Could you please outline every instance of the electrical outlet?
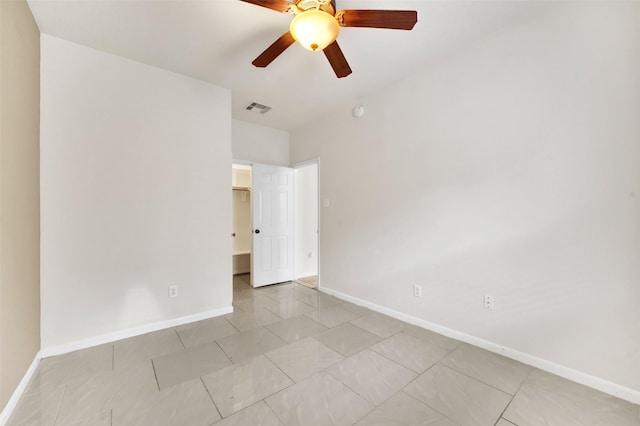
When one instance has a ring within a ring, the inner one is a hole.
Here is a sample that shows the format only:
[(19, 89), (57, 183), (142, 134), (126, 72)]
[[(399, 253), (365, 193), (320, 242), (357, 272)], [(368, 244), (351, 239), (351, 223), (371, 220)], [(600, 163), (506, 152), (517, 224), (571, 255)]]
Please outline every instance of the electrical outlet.
[(422, 297), (422, 287), (419, 285), (414, 285), (413, 288), (413, 296), (418, 298)]
[(495, 309), (495, 304), (494, 297), (490, 295), (485, 294), (484, 297), (484, 309), (493, 310)]
[(169, 296), (170, 298), (174, 298), (178, 296), (178, 286), (176, 285), (171, 285), (173, 286), (169, 286)]

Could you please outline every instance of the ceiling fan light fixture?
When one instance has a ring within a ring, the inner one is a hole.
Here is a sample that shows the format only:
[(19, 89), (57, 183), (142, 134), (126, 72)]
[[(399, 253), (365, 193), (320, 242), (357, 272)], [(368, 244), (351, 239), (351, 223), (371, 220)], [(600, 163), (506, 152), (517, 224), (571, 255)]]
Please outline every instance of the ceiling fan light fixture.
[(335, 41), (339, 33), (340, 26), (335, 18), (328, 13), (317, 9), (313, 9), (304, 11), (295, 16), (290, 25), (290, 31), (293, 38), (301, 44), (305, 48), (312, 51), (322, 50)]

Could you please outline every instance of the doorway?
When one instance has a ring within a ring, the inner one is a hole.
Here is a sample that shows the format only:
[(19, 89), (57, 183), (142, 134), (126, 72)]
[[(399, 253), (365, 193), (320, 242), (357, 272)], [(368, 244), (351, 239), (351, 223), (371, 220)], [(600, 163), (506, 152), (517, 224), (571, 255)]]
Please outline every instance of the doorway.
[[(290, 279), (294, 279), (298, 283), (310, 288), (317, 288), (319, 284), (319, 159), (297, 164), (293, 168), (293, 179), (294, 183), (293, 200), (294, 237), (292, 242), (293, 250), (293, 273)], [(243, 281), (248, 281), (249, 286), (253, 287), (253, 279), (251, 275), (255, 260), (253, 251), (255, 248), (254, 233), (257, 226), (254, 222), (254, 193), (253, 182), (255, 178), (252, 164), (244, 162), (233, 162), (232, 167), (232, 205), (233, 275), (237, 278), (244, 274)]]
[(233, 275), (246, 274), (250, 273), (251, 269), (252, 235), (251, 210), (251, 201), (252, 169), (250, 165), (233, 163), (232, 166), (232, 235), (233, 245), (232, 249), (233, 269)]
[(295, 184), (294, 199), (294, 251), (295, 281), (310, 288), (317, 288), (319, 283), (318, 277), (319, 273), (319, 212), (318, 208), (319, 192), (319, 168), (318, 159), (294, 165), (294, 180)]

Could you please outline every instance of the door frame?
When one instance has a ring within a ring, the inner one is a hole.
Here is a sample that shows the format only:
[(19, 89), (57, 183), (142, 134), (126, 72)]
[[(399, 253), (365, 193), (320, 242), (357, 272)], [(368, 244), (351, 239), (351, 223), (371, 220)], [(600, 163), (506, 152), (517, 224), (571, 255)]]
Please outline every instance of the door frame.
[[(322, 216), (321, 177), (321, 161), (320, 157), (316, 157), (291, 164), (288, 167), (296, 169), (313, 164), (317, 164), (317, 172), (318, 176), (317, 183), (317, 194), (318, 198), (317, 203), (317, 218), (318, 216), (317, 225), (318, 226), (317, 253), (318, 289), (320, 289), (322, 284), (321, 260), (322, 260), (321, 242), (322, 228)], [(253, 166), (253, 164), (257, 161), (237, 159), (233, 158), (232, 161), (232, 165), (237, 164)], [(296, 273), (294, 263), (294, 276)], [(230, 252), (233, 251), (231, 246)]]
[[(318, 284), (317, 288), (321, 289), (321, 236), (322, 235), (321, 228), (321, 222), (322, 224), (321, 215), (322, 207), (321, 198), (321, 162), (319, 157), (315, 157), (304, 161), (294, 163), (289, 166), (295, 170), (307, 166), (315, 164), (317, 167), (317, 230), (318, 233), (317, 238), (317, 268)], [(297, 276), (297, 272), (295, 269), (295, 261), (294, 263), (294, 276)], [(295, 203), (294, 205), (294, 217), (295, 215)], [(295, 177), (294, 179), (294, 186), (295, 184)]]

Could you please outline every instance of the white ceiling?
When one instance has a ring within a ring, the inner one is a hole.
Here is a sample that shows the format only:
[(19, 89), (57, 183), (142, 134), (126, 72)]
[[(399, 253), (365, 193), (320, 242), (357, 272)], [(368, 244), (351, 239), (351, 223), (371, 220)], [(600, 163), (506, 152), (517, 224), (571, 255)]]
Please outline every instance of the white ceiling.
[[(290, 130), (326, 115), (333, 106), (357, 102), (373, 92), (422, 69), (453, 50), (471, 47), (481, 38), (545, 12), (551, 2), (525, 1), (450, 1), (382, 0), (337, 0), (338, 9), (390, 9), (418, 11), (418, 22), (412, 31), (359, 28), (342, 28), (338, 41), (353, 71), (350, 76), (338, 80), (322, 53), (307, 51), (295, 43), (267, 68), (255, 68), (250, 62), (287, 30), (292, 16), (236, 0), (193, 1), (189, 0), (28, 0), (41, 32), (47, 34), (216, 84), (232, 90), (233, 118), (280, 129)], [(274, 107), (265, 115), (245, 111), (244, 107), (254, 101)]]

